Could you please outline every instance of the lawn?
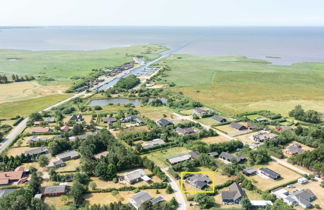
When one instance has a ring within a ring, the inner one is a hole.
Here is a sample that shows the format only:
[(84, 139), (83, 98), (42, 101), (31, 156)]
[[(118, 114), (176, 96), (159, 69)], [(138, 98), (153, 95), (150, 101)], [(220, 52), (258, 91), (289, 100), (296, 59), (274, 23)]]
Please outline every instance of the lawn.
[(166, 115), (166, 118), (172, 118), (174, 117), (172, 113), (174, 112), (169, 108), (164, 106), (160, 107), (142, 106), (137, 107), (136, 108), (140, 113), (140, 115), (142, 115), (152, 120), (158, 120), (165, 117)]
[(223, 136), (216, 136), (214, 137), (209, 137), (201, 139), (201, 141), (202, 141), (208, 144), (216, 144), (226, 142), (230, 140)]
[(20, 155), (25, 152), (30, 150), (38, 148), (39, 147), (10, 147), (8, 151), (6, 153), (7, 156), (16, 156)]
[(173, 148), (165, 149), (147, 154), (143, 155), (146, 156), (147, 156), (147, 158), (151, 160), (159, 166), (161, 167), (165, 167), (169, 166), (169, 164), (166, 159), (171, 157), (183, 154), (187, 154), (189, 152), (186, 148), (180, 147), (175, 147)]
[(259, 189), (263, 191), (268, 190), (275, 187), (289, 182), (297, 179), (302, 176), (301, 175), (285, 167), (274, 161), (272, 161), (267, 165), (263, 165), (253, 166), (253, 168), (258, 169), (262, 167), (266, 167), (280, 174), (282, 178), (278, 180), (274, 180), (269, 178), (262, 177), (258, 175), (250, 176), (252, 177), (246, 177), (251, 180), (252, 180), (253, 184)]
[(36, 112), (48, 107), (65, 99), (71, 96), (71, 94), (61, 94), (57, 95), (53, 95), (47, 96), (31, 99), (21, 101), (13, 102), (9, 102), (0, 104), (0, 118), (10, 118), (14, 117), (18, 115), (23, 116), (27, 116), (34, 112)]
[(180, 60), (176, 54), (170, 57), (163, 62), (171, 67), (172, 71), (164, 72), (167, 76), (162, 78), (162, 82), (168, 81), (176, 84), (173, 90), (179, 91), (209, 107), (213, 108), (222, 112), (234, 114), (249, 111), (253, 111), (263, 109), (268, 109), (276, 113), (287, 115), (288, 111), (298, 104), (302, 104), (304, 108), (324, 112), (324, 75), (324, 63), (303, 63), (287, 66), (271, 65), (264, 62), (253, 59), (249, 59), (242, 57), (210, 57), (183, 55)]
[[(89, 205), (98, 204), (104, 205), (107, 204), (115, 202), (119, 202), (119, 201), (125, 204), (129, 202), (129, 198), (133, 196), (136, 193), (132, 191), (122, 191), (115, 195), (115, 196), (110, 193), (93, 193), (85, 194), (84, 197), (86, 201)], [(165, 200), (169, 201), (175, 195), (171, 194), (167, 194), (164, 189), (159, 189), (160, 194), (157, 194), (155, 189), (150, 189), (146, 190), (142, 190), (148, 193), (154, 198), (160, 196), (162, 196)]]
[(75, 159), (77, 160), (70, 160), (65, 162), (66, 164), (66, 166), (58, 168), (56, 171), (59, 172), (65, 172), (76, 171), (76, 168), (80, 166), (80, 159)]
[(67, 208), (69, 203), (72, 202), (72, 198), (68, 198), (67, 196), (60, 196), (56, 197), (46, 197), (44, 198), (44, 202), (49, 205), (54, 207), (56, 209), (62, 209)]
[[(0, 50), (0, 60), (1, 72), (9, 75), (14, 74), (40, 76), (44, 76), (61, 81), (71, 81), (70, 78), (75, 76), (79, 77), (88, 75), (92, 69), (98, 69), (108, 67), (112, 67), (124, 64), (124, 63), (132, 61), (133, 56), (143, 56), (147, 59), (152, 59), (158, 56), (159, 53), (166, 50), (165, 47), (158, 45), (140, 45), (138, 46), (133, 46), (121, 48), (115, 48), (103, 50), (83, 51), (41, 51), (19, 50)], [(16, 58), (16, 61), (9, 61), (8, 58)]]

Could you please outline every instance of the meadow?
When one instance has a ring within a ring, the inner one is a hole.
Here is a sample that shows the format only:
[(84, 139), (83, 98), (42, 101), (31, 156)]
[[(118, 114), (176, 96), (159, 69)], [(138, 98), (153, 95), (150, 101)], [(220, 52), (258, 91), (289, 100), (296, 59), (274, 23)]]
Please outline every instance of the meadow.
[[(141, 45), (139, 46), (135, 46), (120, 48), (115, 48), (103, 50), (83, 51), (40, 51), (18, 50), (0, 50), (0, 65), (1, 67), (0, 74), (12, 75), (13, 74), (24, 75), (41, 76), (51, 78), (60, 81), (70, 81), (71, 77), (78, 77), (87, 76), (92, 69), (106, 68), (117, 66), (132, 61), (133, 56), (143, 56), (147, 59), (151, 59), (158, 57), (159, 53), (166, 50), (165, 47), (158, 45)], [(13, 57), (16, 60), (12, 60)]]
[(305, 108), (324, 112), (324, 63), (300, 63), (287, 66), (273, 65), (261, 60), (249, 59), (245, 57), (216, 57), (181, 55), (173, 55), (160, 63), (171, 67), (171, 71), (166, 71), (161, 79), (160, 83), (167, 82), (173, 82), (177, 85), (171, 89), (182, 92), (187, 96), (201, 102), (205, 105), (224, 113), (233, 114), (250, 111), (265, 109), (285, 115), (297, 104), (301, 104)]

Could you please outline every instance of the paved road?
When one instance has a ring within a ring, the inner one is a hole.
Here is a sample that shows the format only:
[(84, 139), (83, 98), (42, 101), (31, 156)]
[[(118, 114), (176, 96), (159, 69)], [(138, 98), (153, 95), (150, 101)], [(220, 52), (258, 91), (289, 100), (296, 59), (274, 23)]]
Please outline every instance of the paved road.
[(287, 162), (285, 160), (279, 159), (275, 157), (271, 156), (272, 159), (282, 165), (294, 171), (295, 171), (300, 174), (305, 175), (309, 175), (309, 173)]
[(28, 120), (28, 118), (25, 118), (24, 120), (20, 122), (17, 126), (12, 129), (5, 139), (5, 140), (4, 144), (3, 142), (0, 148), (0, 154), (14, 141), (19, 134), (23, 132), (23, 131), (26, 127)]
[(178, 185), (176, 180), (169, 174), (168, 169), (170, 168), (165, 168), (161, 170), (167, 175), (168, 179), (169, 182), (173, 190), (174, 190), (175, 196), (176, 199), (179, 204), (178, 210), (184, 210), (188, 209), (188, 204), (184, 195), (180, 190), (180, 187)]

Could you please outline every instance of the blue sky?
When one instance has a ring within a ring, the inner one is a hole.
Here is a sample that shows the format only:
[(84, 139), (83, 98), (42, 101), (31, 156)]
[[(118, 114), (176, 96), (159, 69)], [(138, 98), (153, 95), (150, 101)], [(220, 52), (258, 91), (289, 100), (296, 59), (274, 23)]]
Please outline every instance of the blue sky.
[(324, 26), (324, 0), (0, 0), (0, 26), (29, 25), (143, 25), (166, 26), (317, 26), (319, 25)]

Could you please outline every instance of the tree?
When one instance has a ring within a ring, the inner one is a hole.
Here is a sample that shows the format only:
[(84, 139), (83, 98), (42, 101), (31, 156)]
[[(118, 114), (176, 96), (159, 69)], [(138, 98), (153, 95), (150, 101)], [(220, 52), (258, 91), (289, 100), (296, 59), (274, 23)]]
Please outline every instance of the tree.
[(199, 203), (200, 208), (203, 209), (207, 209), (212, 207), (215, 206), (215, 202), (213, 197), (208, 195), (209, 194), (202, 193), (198, 193), (200, 194), (196, 194), (194, 198), (194, 201)]
[(168, 194), (172, 194), (174, 192), (170, 184), (169, 183), (166, 189), (166, 193)]
[(94, 182), (90, 182), (89, 187), (93, 190), (95, 190), (97, 186), (98, 185)]
[(40, 155), (38, 158), (38, 162), (40, 166), (40, 167), (44, 167), (48, 165), (49, 161), (48, 157), (44, 155)]
[(242, 207), (246, 209), (247, 210), (253, 209), (252, 208), (252, 206), (250, 201), (247, 197), (243, 197), (241, 200), (241, 203)]
[(84, 200), (84, 199), (82, 195), (86, 190), (84, 186), (79, 182), (78, 181), (74, 181), (73, 185), (70, 191), (70, 195), (72, 196), (74, 203), (74, 204), (76, 207), (80, 207), (83, 204)]

